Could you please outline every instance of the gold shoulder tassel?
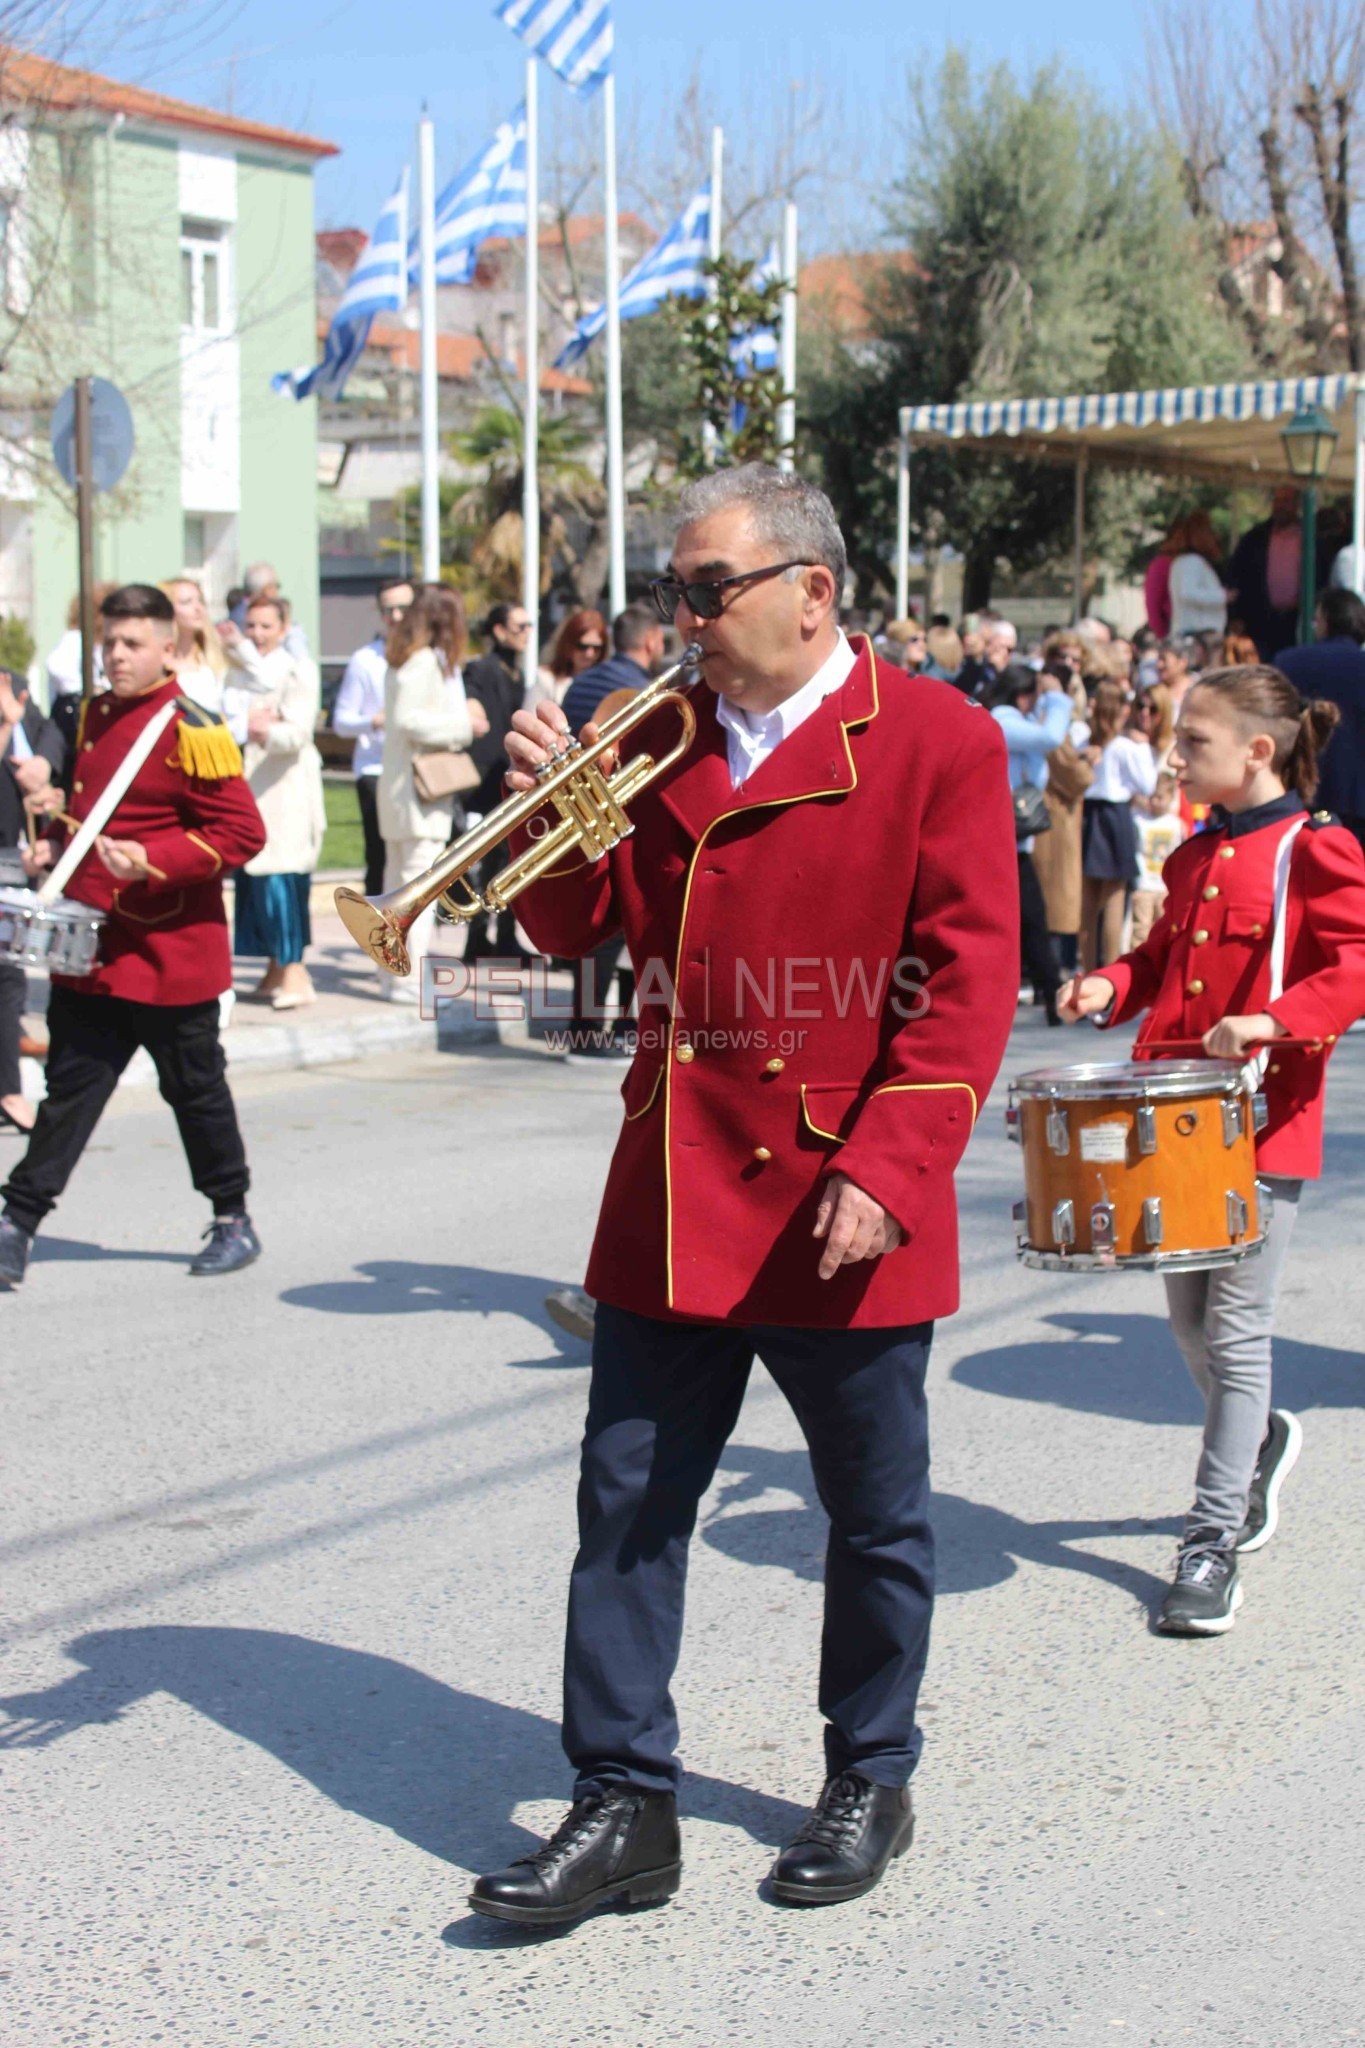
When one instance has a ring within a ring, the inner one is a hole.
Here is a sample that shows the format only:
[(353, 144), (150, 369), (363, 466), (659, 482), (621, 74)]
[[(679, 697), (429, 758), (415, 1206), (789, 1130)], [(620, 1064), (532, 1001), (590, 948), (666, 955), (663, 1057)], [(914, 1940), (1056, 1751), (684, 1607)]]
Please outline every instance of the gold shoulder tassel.
[(221, 723), (193, 727), (183, 720), (179, 725), (178, 740), (180, 766), (187, 776), (206, 780), (236, 778), (243, 773), (243, 762), (240, 750), (228, 727)]

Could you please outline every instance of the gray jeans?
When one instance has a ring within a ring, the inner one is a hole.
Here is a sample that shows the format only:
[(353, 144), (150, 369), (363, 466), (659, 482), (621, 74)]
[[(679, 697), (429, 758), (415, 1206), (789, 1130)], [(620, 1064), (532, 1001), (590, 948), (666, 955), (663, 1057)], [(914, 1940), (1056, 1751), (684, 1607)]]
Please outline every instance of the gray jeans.
[(1230, 1266), (1167, 1276), (1165, 1281), (1172, 1331), (1205, 1402), (1205, 1427), (1192, 1507), (1185, 1521), (1187, 1527), (1237, 1531), (1245, 1519), (1249, 1487), (1270, 1410), (1273, 1323), (1280, 1278), (1293, 1231), (1303, 1182), (1297, 1179), (1266, 1177), (1274, 1202), (1266, 1246), (1257, 1254)]

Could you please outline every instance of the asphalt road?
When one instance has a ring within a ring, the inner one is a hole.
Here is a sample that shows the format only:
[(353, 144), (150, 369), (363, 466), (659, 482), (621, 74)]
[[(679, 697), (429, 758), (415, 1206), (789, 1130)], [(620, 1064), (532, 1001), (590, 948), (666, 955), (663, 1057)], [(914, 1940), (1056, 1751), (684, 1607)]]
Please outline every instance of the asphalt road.
[[(1277, 1396), (1303, 1416), (1306, 1442), (1275, 1543), (1245, 1565), (1246, 1603), (1230, 1637), (1173, 1643), (1150, 1633), (1196, 1457), (1196, 1410), (1150, 1277), (1051, 1279), (1015, 1267), (1007, 1212), (1019, 1166), (989, 1108), (962, 1173), (965, 1309), (939, 1332), (931, 1368), (941, 1594), (926, 1694), (917, 1845), (871, 1899), (815, 1914), (784, 1911), (759, 1895), (771, 1854), (819, 1787), (819, 1724), (813, 1707), (822, 1530), (796, 1428), (774, 1387), (758, 1373), (694, 1545), (688, 1636), (677, 1688), (687, 1760), (684, 1887), (674, 1904), (534, 1941), (466, 1913), (466, 1874), (507, 1859), (557, 1816), (566, 1787), (556, 1736), (559, 1654), (587, 1353), (547, 1325), (544, 1291), (580, 1274), (618, 1113), (612, 1075), (559, 1069), (534, 1049), (393, 1057), (352, 1068), (249, 1078), (240, 1087), (268, 1256), (233, 1281), (192, 1284), (182, 1269), (201, 1222), (168, 1115), (146, 1090), (116, 1103), (46, 1235), (23, 1294), (0, 1298), (5, 1424), (0, 1508), (4, 2043), (425, 2048), (690, 2048), (1061, 2042), (1324, 2048), (1364, 2039), (1365, 1667), (1357, 1572), (1365, 1433), (1360, 1327), (1365, 1278), (1365, 1039), (1349, 1039), (1334, 1062), (1329, 1179), (1306, 1200), (1283, 1305)], [(1020, 1021), (1007, 1073), (1059, 1052), (1031, 1017)]]

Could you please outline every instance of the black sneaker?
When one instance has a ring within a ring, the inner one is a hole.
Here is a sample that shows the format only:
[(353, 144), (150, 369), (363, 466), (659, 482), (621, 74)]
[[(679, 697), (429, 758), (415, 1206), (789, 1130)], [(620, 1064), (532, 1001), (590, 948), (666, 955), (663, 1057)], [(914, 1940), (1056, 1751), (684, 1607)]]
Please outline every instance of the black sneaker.
[(6, 1217), (0, 1215), (0, 1287), (16, 1288), (23, 1282), (33, 1241), (32, 1235)]
[(190, 1275), (197, 1277), (222, 1275), (236, 1271), (255, 1261), (261, 1255), (262, 1247), (249, 1217), (243, 1214), (215, 1218), (204, 1234), (207, 1241), (188, 1267)]
[(1222, 1634), (1230, 1630), (1242, 1598), (1234, 1533), (1209, 1529), (1189, 1531), (1180, 1544), (1175, 1580), (1162, 1605), (1157, 1626), (1164, 1633), (1198, 1636)]
[(1275, 1533), (1278, 1521), (1278, 1493), (1285, 1477), (1297, 1461), (1302, 1446), (1302, 1429), (1296, 1417), (1289, 1411), (1271, 1409), (1265, 1436), (1260, 1447), (1249, 1493), (1246, 1519), (1237, 1538), (1236, 1547), (1239, 1552), (1250, 1553), (1264, 1547)]

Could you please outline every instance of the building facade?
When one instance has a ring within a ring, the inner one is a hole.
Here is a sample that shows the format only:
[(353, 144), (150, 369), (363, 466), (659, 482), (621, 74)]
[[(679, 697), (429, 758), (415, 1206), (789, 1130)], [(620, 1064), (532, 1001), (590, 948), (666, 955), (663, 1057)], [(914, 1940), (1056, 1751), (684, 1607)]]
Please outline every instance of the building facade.
[(74, 500), (56, 472), (49, 444), (51, 413), (63, 389), (80, 373), (105, 377), (122, 391), (132, 412), (136, 452), (120, 485), (96, 498), (96, 574), (100, 579), (158, 581), (185, 569), (200, 573), (216, 608), (249, 560), (271, 559), (303, 627), (317, 640), (316, 408), (282, 401), (270, 388), (271, 373), (311, 357), (315, 343), (313, 171), (333, 146), (32, 58), (3, 54), (0, 71), (0, 612), (28, 622), (41, 654), (59, 638), (78, 582)]

